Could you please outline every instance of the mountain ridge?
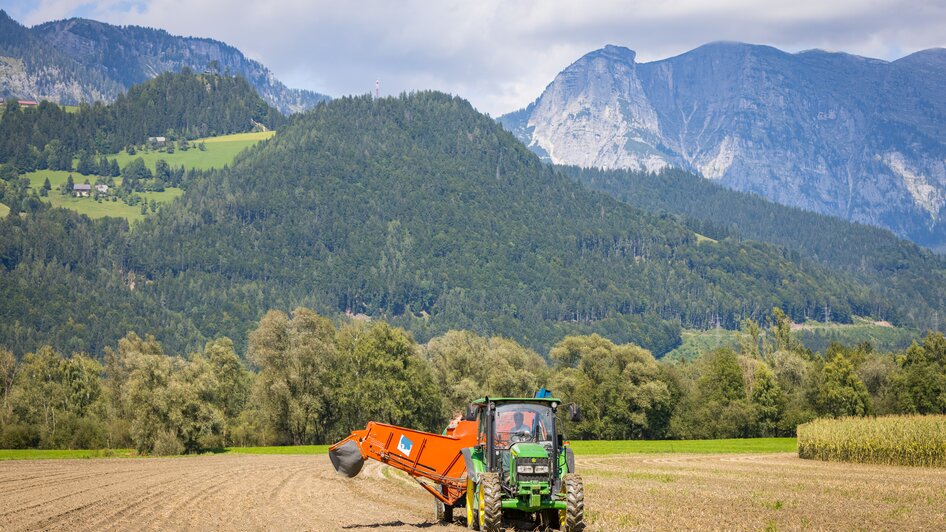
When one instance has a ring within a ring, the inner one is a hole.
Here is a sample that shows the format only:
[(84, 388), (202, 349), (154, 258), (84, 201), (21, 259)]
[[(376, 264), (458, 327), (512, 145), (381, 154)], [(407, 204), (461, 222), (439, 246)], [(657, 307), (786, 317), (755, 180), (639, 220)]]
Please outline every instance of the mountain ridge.
[(789, 53), (770, 46), (717, 41), (666, 59), (642, 63), (628, 62), (636, 53), (613, 45), (587, 53), (562, 71), (529, 107), (497, 119), (538, 154), (553, 162), (591, 167), (655, 171), (670, 166), (690, 170), (733, 189), (758, 193), (779, 203), (891, 229), (900, 236), (935, 249), (946, 247), (946, 94), (946, 49), (930, 49), (890, 62), (824, 50)]
[(212, 61), (217, 63), (220, 73), (227, 71), (244, 77), (268, 103), (286, 114), (303, 111), (327, 100), (327, 96), (312, 91), (288, 88), (265, 66), (247, 57), (235, 47), (214, 39), (173, 35), (164, 30), (131, 25), (119, 26), (83, 18), (73, 18), (47, 22), (30, 28), (23, 27), (0, 9), (0, 28), (18, 37), (18, 41), (7, 37), (12, 46), (0, 47), (0, 67), (18, 59), (29, 58), (21, 75), (11, 76), (14, 67), (7, 68), (8, 75), (0, 75), (0, 97), (29, 97), (33, 99), (46, 99), (63, 104), (91, 103), (98, 100), (111, 101), (130, 87), (165, 72), (176, 72), (186, 67), (199, 72), (206, 70)]

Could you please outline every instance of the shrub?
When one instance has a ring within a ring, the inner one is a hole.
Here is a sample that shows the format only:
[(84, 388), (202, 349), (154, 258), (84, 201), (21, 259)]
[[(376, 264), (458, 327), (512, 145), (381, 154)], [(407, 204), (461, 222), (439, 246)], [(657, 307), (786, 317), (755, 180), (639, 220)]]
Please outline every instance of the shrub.
[(26, 424), (10, 424), (0, 428), (0, 448), (5, 449), (18, 449), (35, 448), (39, 446), (40, 440), (40, 435), (37, 427)]
[(160, 456), (166, 456), (179, 455), (184, 453), (184, 446), (173, 430), (166, 430), (158, 433), (155, 439), (152, 454)]
[(801, 458), (878, 464), (946, 467), (946, 415), (930, 416), (890, 416), (871, 418), (818, 419), (798, 427), (798, 451)]

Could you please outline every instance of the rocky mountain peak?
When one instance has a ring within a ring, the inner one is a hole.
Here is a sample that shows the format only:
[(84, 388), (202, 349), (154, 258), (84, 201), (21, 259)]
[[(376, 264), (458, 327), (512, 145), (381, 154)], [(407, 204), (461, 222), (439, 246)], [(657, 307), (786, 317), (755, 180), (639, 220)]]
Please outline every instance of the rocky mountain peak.
[(263, 65), (246, 57), (236, 48), (212, 39), (174, 36), (163, 30), (136, 26), (117, 26), (88, 19), (76, 18), (49, 22), (25, 29), (3, 12), (0, 19), (0, 97), (27, 97), (33, 99), (46, 99), (67, 105), (98, 100), (111, 101), (130, 87), (166, 72), (176, 72), (185, 67), (201, 72), (214, 60), (223, 71), (245, 78), (264, 99), (285, 114), (302, 111), (328, 99), (325, 95), (306, 90), (290, 89), (283, 84)]
[(634, 51), (613, 45), (591, 52), (563, 70), (529, 108), (498, 119), (532, 149), (554, 162), (589, 167), (655, 170), (670, 165), (685, 168), (734, 189), (757, 193), (776, 202), (891, 229), (901, 236), (935, 248), (946, 247), (946, 67), (946, 49), (923, 50), (894, 62), (819, 50), (791, 54), (769, 46), (730, 42), (713, 42), (672, 58), (636, 64)]
[(896, 64), (929, 67), (946, 70), (946, 48), (930, 48), (913, 53), (894, 62)]
[(630, 65), (634, 65), (636, 58), (636, 52), (626, 47), (609, 44), (602, 48), (586, 54), (583, 59), (603, 58), (609, 61), (623, 62)]

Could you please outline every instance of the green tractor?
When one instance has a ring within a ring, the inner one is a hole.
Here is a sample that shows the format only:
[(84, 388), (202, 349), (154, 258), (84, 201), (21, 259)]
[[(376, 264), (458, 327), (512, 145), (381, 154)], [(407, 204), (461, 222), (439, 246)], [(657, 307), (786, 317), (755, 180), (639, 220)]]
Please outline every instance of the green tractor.
[[(571, 532), (584, 530), (584, 493), (581, 477), (575, 472), (574, 455), (564, 436), (557, 413), (563, 404), (542, 389), (534, 398), (483, 398), (470, 403), (464, 421), (477, 421), (479, 445), (461, 450), (467, 471), (467, 485), (465, 502), (468, 528), (488, 532), (502, 530), (504, 523), (537, 525), (541, 528)], [(453, 509), (439, 503), (437, 516), (443, 521), (450, 521)], [(568, 412), (569, 421), (579, 421), (580, 415), (577, 405), (569, 405)]]

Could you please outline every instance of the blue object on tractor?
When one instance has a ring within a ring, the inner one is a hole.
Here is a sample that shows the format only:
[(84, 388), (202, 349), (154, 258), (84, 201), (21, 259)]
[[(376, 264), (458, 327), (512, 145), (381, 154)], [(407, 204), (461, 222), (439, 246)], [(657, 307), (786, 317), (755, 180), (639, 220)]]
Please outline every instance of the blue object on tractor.
[(551, 398), (552, 396), (551, 392), (544, 387), (542, 387), (535, 393), (534, 398)]

